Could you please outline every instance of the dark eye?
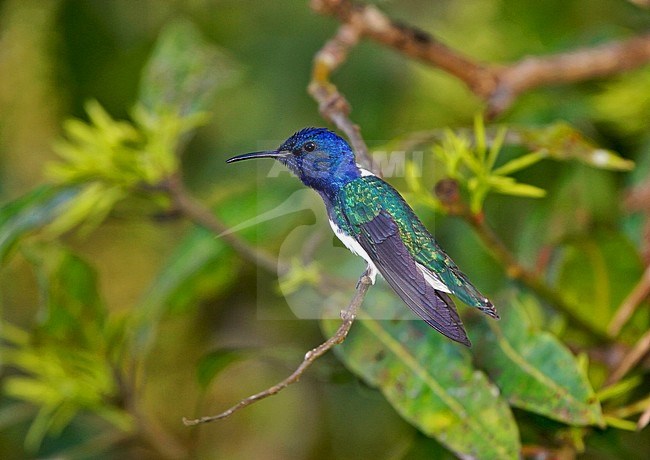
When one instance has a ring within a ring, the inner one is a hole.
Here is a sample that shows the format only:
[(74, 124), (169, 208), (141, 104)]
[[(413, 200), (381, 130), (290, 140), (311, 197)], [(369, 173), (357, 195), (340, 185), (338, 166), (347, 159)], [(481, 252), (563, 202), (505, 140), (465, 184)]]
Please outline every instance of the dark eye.
[(307, 152), (312, 152), (316, 149), (316, 145), (315, 143), (310, 141), (310, 142), (305, 143), (303, 146), (303, 150)]

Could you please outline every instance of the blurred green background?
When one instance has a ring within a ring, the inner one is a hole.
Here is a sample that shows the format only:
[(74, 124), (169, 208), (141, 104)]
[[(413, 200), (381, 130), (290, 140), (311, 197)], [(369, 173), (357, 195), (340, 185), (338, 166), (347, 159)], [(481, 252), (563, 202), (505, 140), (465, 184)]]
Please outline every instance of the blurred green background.
[[(102, 306), (117, 323), (142, 309), (156, 314), (147, 319), (153, 331), (135, 377), (139, 389), (137, 409), (122, 401), (100, 401), (87, 406), (30, 450), (24, 442), (39, 407), (4, 393), (0, 395), (0, 457), (133, 458), (323, 459), (328, 458), (452, 458), (451, 453), (404, 421), (379, 392), (365, 385), (331, 354), (319, 360), (297, 385), (224, 421), (193, 429), (184, 428), (180, 418), (215, 413), (285, 377), (322, 336), (318, 320), (296, 320), (278, 287), (277, 276), (258, 269), (224, 245), (206, 250), (213, 256), (184, 281), (174, 279), (174, 262), (187, 268), (201, 248), (185, 251), (193, 238), (211, 240), (185, 220), (163, 212), (147, 200), (136, 197), (116, 207), (102, 224), (92, 230), (45, 237), (11, 257), (0, 269), (0, 303), (3, 321), (35, 333), (35, 341), (53, 295), (48, 282), (67, 248), (95, 269)], [(218, 87), (206, 121), (184, 146), (180, 164), (187, 187), (231, 227), (283, 203), (301, 184), (286, 175), (268, 179), (256, 165), (226, 166), (224, 160), (234, 154), (271, 147), (301, 127), (326, 125), (307, 91), (313, 56), (334, 33), (339, 23), (311, 12), (307, 1), (0, 0), (0, 201), (7, 204), (48, 181), (43, 170), (57, 158), (52, 146), (63, 137), (64, 119), (88, 119), (84, 104), (96, 99), (114, 119), (130, 119), (143, 72), (162, 29), (181, 19), (195, 26), (207, 44), (220, 48)], [(562, 119), (599, 144), (637, 162), (636, 170), (626, 174), (595, 170), (576, 162), (544, 162), (517, 175), (518, 180), (545, 188), (549, 194), (541, 200), (496, 196), (488, 198), (484, 212), (500, 236), (526, 266), (535, 267), (543, 247), (575, 249), (581, 240), (600, 247), (613, 240), (618, 243), (595, 257), (630, 254), (611, 276), (611, 308), (602, 315), (607, 319), (638, 278), (642, 265), (642, 217), (627, 214), (621, 200), (627, 190), (646, 181), (650, 163), (650, 67), (617, 77), (530, 91), (497, 121), (512, 126), (546, 126)], [(431, 32), (451, 46), (483, 62), (505, 63), (530, 55), (544, 55), (640, 34), (650, 28), (650, 11), (623, 0), (480, 0), (428, 1), (375, 1), (386, 14)], [(352, 115), (372, 149), (417, 131), (469, 127), (484, 105), (453, 77), (364, 40), (332, 78), (353, 107)], [(420, 206), (419, 213), (454, 259), (491, 297), (515, 289), (466, 224)], [(321, 206), (307, 196), (301, 210), (249, 229), (245, 235), (250, 243), (276, 255), (295, 226), (308, 225), (306, 234), (324, 230)], [(643, 458), (650, 449), (648, 430), (638, 433), (610, 429), (589, 431), (584, 458)], [(523, 442), (562, 447), (568, 430), (558, 422), (515, 410)], [(353, 280), (364, 265), (349, 254), (328, 256), (329, 236), (323, 252)], [(550, 315), (549, 328), (585, 352), (589, 340), (562, 327), (562, 319)], [(631, 346), (647, 326), (647, 312), (641, 311), (625, 331), (619, 344)], [(97, 413), (103, 404), (121, 407), (130, 415), (121, 430)], [(203, 386), (196, 367), (231, 363)], [(635, 384), (636, 399), (648, 393), (648, 378)], [(603, 382), (606, 366), (591, 371), (595, 387)], [(582, 267), (581, 256), (564, 252), (560, 259)], [(432, 188), (439, 173), (425, 171), (421, 181)], [(390, 182), (406, 191), (404, 178), (396, 177)], [(8, 365), (0, 378), (16, 374)], [(53, 249), (33, 249), (56, 241)], [(353, 293), (352, 281), (342, 303)], [(173, 294), (163, 290), (174, 282)]]

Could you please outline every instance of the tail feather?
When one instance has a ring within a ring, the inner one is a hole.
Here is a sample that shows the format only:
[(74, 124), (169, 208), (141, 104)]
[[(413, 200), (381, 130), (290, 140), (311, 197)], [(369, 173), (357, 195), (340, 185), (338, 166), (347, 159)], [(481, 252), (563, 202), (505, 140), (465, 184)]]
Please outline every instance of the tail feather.
[[(444, 291), (453, 294), (468, 305), (477, 308), (489, 316), (498, 320), (500, 318), (496, 309), (489, 299), (481, 294), (477, 289), (459, 269), (451, 267), (446, 275), (439, 276), (431, 269), (420, 264), (418, 266), (425, 276), (428, 283), (437, 291), (441, 290), (440, 285), (444, 286)], [(449, 277), (451, 273), (455, 280), (461, 281), (453, 283), (451, 282), (446, 283), (442, 280)]]
[(493, 318), (497, 320), (501, 318), (500, 317), (495, 307), (489, 299), (485, 298), (484, 297), (482, 306), (477, 307), (481, 310), (481, 311)]

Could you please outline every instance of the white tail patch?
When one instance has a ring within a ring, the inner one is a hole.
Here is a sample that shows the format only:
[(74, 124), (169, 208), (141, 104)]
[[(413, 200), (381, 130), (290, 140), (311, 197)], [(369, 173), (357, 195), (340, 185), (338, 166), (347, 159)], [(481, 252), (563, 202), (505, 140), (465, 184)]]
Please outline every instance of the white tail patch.
[(448, 293), (451, 293), (450, 289), (446, 286), (438, 276), (430, 270), (417, 262), (417, 267), (422, 273), (427, 283), (436, 290), (441, 291)]

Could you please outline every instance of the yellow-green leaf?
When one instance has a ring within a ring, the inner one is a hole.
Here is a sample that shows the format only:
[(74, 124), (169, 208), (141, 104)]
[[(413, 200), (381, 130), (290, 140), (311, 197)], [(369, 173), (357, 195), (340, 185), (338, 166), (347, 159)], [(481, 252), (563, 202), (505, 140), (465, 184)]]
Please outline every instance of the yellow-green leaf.
[(527, 168), (547, 157), (545, 153), (537, 151), (537, 152), (528, 153), (509, 161), (503, 165), (493, 170), (493, 174), (504, 176), (506, 176)]
[(544, 189), (528, 184), (516, 182), (513, 178), (507, 177), (492, 176), (487, 180), (493, 190), (499, 193), (504, 194), (527, 197), (538, 198), (545, 196), (546, 192)]

